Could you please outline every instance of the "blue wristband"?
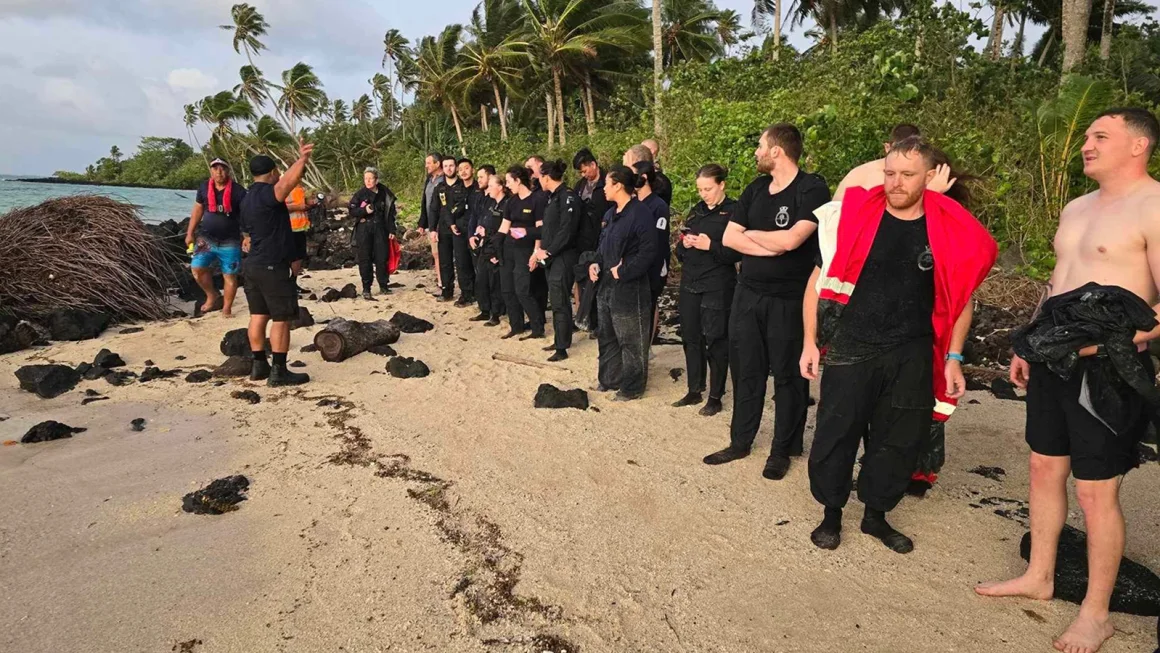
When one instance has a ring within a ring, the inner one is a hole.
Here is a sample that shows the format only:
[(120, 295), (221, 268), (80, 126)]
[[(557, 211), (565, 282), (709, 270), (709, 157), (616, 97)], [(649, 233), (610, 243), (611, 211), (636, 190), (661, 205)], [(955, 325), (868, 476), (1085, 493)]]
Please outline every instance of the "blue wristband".
[(946, 356), (946, 361), (954, 360), (958, 362), (963, 363), (964, 359), (963, 355), (959, 353), (949, 352)]

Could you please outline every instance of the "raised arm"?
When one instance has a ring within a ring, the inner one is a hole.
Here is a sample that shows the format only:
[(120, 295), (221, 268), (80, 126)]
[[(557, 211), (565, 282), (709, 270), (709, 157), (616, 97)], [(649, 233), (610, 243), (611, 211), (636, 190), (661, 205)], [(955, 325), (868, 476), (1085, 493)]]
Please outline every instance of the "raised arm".
[(299, 157), (281, 177), (274, 187), (275, 198), (280, 202), (285, 202), (292, 192), (300, 183), (304, 174), (306, 166), (311, 156), (314, 146), (299, 139)]

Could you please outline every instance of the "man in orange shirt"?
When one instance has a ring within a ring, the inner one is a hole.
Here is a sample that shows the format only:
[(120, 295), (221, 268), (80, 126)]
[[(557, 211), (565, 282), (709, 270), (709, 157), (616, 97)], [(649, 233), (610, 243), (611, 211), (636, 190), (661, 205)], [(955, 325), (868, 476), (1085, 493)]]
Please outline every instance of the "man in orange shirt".
[(299, 183), (291, 192), (286, 201), (287, 208), (290, 213), (291, 228), (293, 235), (295, 250), (295, 259), (291, 265), (292, 274), (296, 277), (301, 273), (302, 267), (307, 256), (307, 233), (310, 227), (310, 222), (308, 210), (318, 203), (315, 199), (307, 197), (305, 187)]

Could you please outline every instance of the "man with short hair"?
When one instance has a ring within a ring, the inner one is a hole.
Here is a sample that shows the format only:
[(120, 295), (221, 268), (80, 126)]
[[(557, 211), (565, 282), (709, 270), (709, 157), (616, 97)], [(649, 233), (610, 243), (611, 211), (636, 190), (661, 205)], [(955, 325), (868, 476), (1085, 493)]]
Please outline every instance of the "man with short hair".
[[(604, 190), (605, 174), (594, 155), (589, 148), (581, 148), (574, 156), (572, 164), (574, 169), (579, 173), (579, 178), (573, 190), (582, 203), (577, 239), (577, 251), (581, 253), (595, 251), (598, 245), (604, 216), (612, 203), (607, 200)], [(582, 312), (582, 287), (588, 283), (587, 279), (578, 277), (573, 291), (577, 326), (590, 330), (590, 337), (595, 338), (596, 317), (598, 312), (594, 300), (590, 310)]]
[(657, 179), (656, 186), (653, 190), (667, 204), (671, 205), (672, 201), (672, 194), (673, 190), (671, 180), (665, 175), (659, 162), (659, 152), (660, 146), (658, 141), (650, 138), (645, 140), (640, 143), (650, 151), (656, 172)]
[[(193, 277), (205, 294), (206, 300), (200, 309), (203, 313), (221, 309), (224, 317), (231, 317), (233, 304), (237, 294), (237, 277), (242, 263), (241, 232), (239, 221), (239, 208), (246, 195), (246, 190), (232, 179), (229, 164), (221, 159), (214, 159), (210, 166), (210, 178), (198, 188), (185, 240), (187, 247), (193, 246), (191, 265)], [(213, 268), (216, 264), (220, 268), (224, 281), (224, 296), (218, 292), (214, 283)]]
[(475, 275), (475, 263), (469, 241), (471, 234), (471, 219), (479, 213), (484, 197), (481, 187), (477, 185), (473, 161), (465, 157), (457, 160), (457, 173), (463, 188), (463, 211), (456, 219), (453, 229), (453, 248), (456, 272), (460, 287), (460, 296), (454, 306), (464, 307), (474, 303)]
[(864, 438), (867, 444), (858, 478), (858, 498), (866, 506), (861, 529), (897, 553), (909, 553), (914, 543), (887, 523), (886, 515), (903, 497), (918, 456), (921, 441), (930, 433), (932, 419), (946, 420), (965, 391), (961, 352), (972, 320), (971, 296), (987, 275), (997, 256), (997, 245), (983, 226), (958, 202), (927, 188), (936, 175), (938, 152), (918, 137), (897, 142), (886, 159), (883, 185), (870, 190), (851, 186), (842, 202), (840, 228), (830, 261), (818, 260), (806, 289), (803, 312), (805, 337), (800, 362), (800, 375), (813, 381), (818, 375), (821, 347), (827, 350), (815, 434), (808, 463), (811, 493), (824, 508), (824, 518), (810, 538), (818, 548), (835, 549), (841, 542), (842, 511), (849, 498), (856, 455)]
[[(310, 380), (308, 375), (290, 371), (287, 367), (291, 322), (298, 317), (297, 293), (290, 266), (296, 254), (286, 201), (294, 187), (300, 183), (314, 146), (299, 141), (299, 158), (281, 175), (273, 159), (264, 155), (255, 156), (249, 163), (254, 182), (241, 205), (241, 222), (249, 244), (249, 254), (245, 262), (245, 291), (251, 315), (248, 332), (253, 358), (250, 380), (265, 380), (270, 387), (304, 384)], [(268, 324), (272, 362), (267, 361), (265, 350)]]
[(432, 294), (438, 296), (442, 294), (442, 279), (438, 243), (438, 231), (439, 209), (435, 202), (435, 189), (443, 181), (442, 168), (443, 155), (436, 152), (429, 152), (425, 158), (424, 163), (427, 176), (421, 200), (421, 210), (418, 222), (418, 231), (421, 236), (429, 235), (438, 289)]
[(729, 341), (734, 404), (729, 446), (704, 458), (706, 464), (717, 465), (748, 457), (762, 418), (768, 377), (774, 375), (774, 438), (762, 476), (771, 480), (782, 480), (790, 466), (790, 456), (801, 456), (810, 384), (801, 377), (798, 365), (803, 340), (802, 301), (817, 253), (817, 219), (813, 212), (830, 199), (828, 187), (820, 176), (803, 172), (797, 165), (803, 153), (802, 135), (794, 125), (778, 122), (765, 130), (755, 153), (759, 175), (743, 192), (722, 239), (723, 245), (742, 254), (741, 269), (730, 312)]
[[(1146, 344), (1160, 335), (1160, 327), (1138, 332), (1133, 324), (1117, 341), (1088, 342), (1066, 353), (1070, 359), (1080, 356), (1067, 380), (1042, 362), (1031, 363), (1017, 355), (1012, 358), (1010, 379), (1027, 390), (1026, 439), (1030, 447), (1030, 496), (1031, 546), (1029, 566), (1022, 576), (1005, 582), (980, 585), (975, 591), (986, 596), (1014, 596), (1045, 600), (1053, 597), (1057, 544), (1068, 514), (1067, 476), (1072, 474), (1087, 530), (1087, 592), (1075, 621), (1053, 644), (1060, 651), (1094, 653), (1115, 633), (1108, 608), (1124, 548), (1125, 528), (1119, 493), (1125, 474), (1138, 464), (1137, 444), (1147, 429), (1150, 408), (1139, 388), (1154, 393), (1154, 373)], [(1156, 313), (1160, 267), (1160, 183), (1148, 174), (1148, 163), (1160, 140), (1160, 125), (1150, 112), (1134, 107), (1107, 110), (1088, 128), (1082, 148), (1084, 174), (1099, 184), (1097, 190), (1070, 202), (1062, 212), (1055, 240), (1056, 265), (1040, 308), (1050, 325), (1083, 313), (1066, 305), (1077, 296), (1118, 293)], [(1135, 385), (1120, 372), (1134, 367), (1139, 379)], [(1102, 410), (1108, 400), (1122, 407), (1118, 415)], [(1074, 325), (1078, 333), (1088, 333), (1083, 325)]]
[[(467, 208), (467, 192), (462, 181), (458, 175), (458, 163), (456, 157), (444, 155), (441, 164), (443, 178), (434, 190), (436, 218), (434, 237), (438, 245), (439, 253), (438, 259), (440, 286), (441, 292), (438, 301), (452, 301), (454, 297), (455, 273), (457, 261), (455, 256), (456, 236), (459, 232), (458, 224), (461, 218), (465, 220)], [(461, 292), (469, 292), (463, 282), (461, 277)], [(466, 235), (464, 235), (464, 245), (466, 246)]]

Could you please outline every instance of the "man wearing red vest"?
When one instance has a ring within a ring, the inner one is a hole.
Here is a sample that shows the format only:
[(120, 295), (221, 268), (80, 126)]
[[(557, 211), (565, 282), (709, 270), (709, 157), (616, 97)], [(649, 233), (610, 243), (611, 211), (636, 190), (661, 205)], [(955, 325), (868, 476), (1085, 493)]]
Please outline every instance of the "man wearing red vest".
[[(820, 347), (826, 350), (826, 370), (822, 380), (815, 436), (810, 453), (809, 472), (812, 495), (824, 508), (824, 519), (810, 536), (815, 546), (832, 550), (840, 544), (842, 510), (850, 496), (853, 468), (861, 440), (866, 434), (866, 449), (858, 479), (858, 497), (866, 507), (860, 529), (899, 553), (911, 552), (914, 542), (888, 525), (885, 514), (899, 503), (910, 481), (922, 438), (929, 432), (932, 419), (946, 420), (965, 391), (961, 353), (972, 319), (971, 296), (985, 278), (997, 255), (997, 245), (988, 232), (959, 203), (926, 188), (936, 174), (936, 149), (915, 136), (895, 144), (885, 162), (885, 185), (869, 190), (850, 188), (843, 199), (835, 251), (824, 272), (819, 266), (807, 287), (804, 309), (805, 342), (801, 362), (801, 375), (812, 380), (818, 376)], [(814, 284), (820, 274), (820, 292)]]

